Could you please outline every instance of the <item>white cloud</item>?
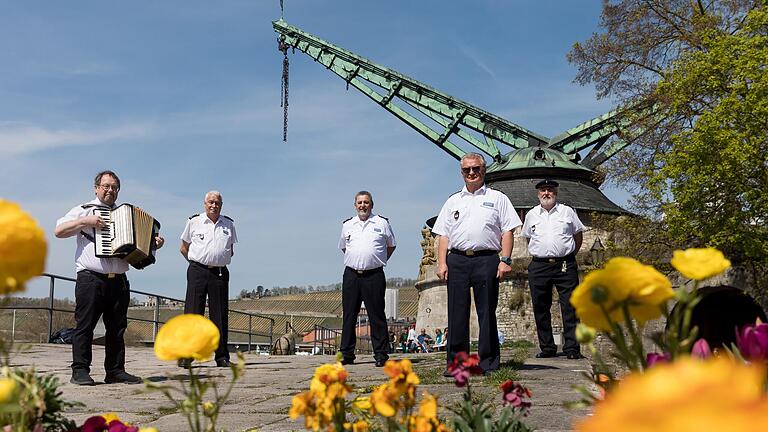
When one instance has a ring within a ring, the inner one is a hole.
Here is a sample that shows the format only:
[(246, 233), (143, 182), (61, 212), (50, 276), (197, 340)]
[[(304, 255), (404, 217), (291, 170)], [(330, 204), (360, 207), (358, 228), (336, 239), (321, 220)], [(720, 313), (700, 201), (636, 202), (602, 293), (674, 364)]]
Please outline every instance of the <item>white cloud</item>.
[(94, 127), (52, 128), (24, 122), (0, 122), (0, 154), (7, 155), (16, 155), (54, 148), (62, 147), (92, 145), (115, 141), (139, 138), (146, 136), (152, 132), (154, 126), (145, 123), (127, 124), (108, 127)]

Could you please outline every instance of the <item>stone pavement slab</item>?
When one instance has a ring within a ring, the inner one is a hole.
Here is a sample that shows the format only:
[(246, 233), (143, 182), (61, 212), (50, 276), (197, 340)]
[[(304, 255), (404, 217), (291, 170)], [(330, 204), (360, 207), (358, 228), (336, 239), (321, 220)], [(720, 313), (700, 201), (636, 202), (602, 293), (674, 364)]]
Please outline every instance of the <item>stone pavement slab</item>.
[[(162, 432), (188, 431), (186, 420), (161, 393), (146, 393), (143, 385), (104, 384), (103, 360), (104, 354), (103, 347), (94, 346), (92, 376), (99, 384), (88, 388), (69, 384), (71, 351), (70, 345), (36, 344), (25, 352), (13, 356), (12, 363), (19, 366), (34, 365), (39, 372), (55, 374), (60, 380), (64, 398), (83, 403), (84, 407), (70, 410), (66, 415), (79, 423), (94, 414), (114, 412), (123, 420), (133, 424), (156, 427)], [(334, 356), (269, 356), (246, 354), (246, 373), (235, 387), (219, 418), (219, 427), (231, 431), (303, 431), (303, 421), (292, 421), (287, 414), (294, 394), (307, 390), (316, 366), (334, 361)], [(572, 385), (583, 383), (580, 371), (588, 368), (588, 360), (570, 360), (560, 357), (548, 359), (528, 358), (520, 371), (521, 383), (533, 391), (532, 408), (526, 422), (538, 431), (569, 431), (574, 419), (588, 413), (565, 410), (563, 402), (579, 399), (572, 389)], [(174, 362), (163, 362), (155, 358), (152, 348), (128, 347), (126, 354), (126, 370), (154, 382), (170, 382), (187, 379), (185, 371), (177, 367)], [(359, 391), (387, 381), (381, 368), (375, 368), (373, 359), (368, 356), (359, 356), (355, 364), (347, 366), (351, 382)], [(443, 382), (419, 386), (438, 396), (441, 407), (447, 406), (460, 399), (462, 391), (455, 387), (451, 379), (445, 378)], [(423, 367), (444, 369), (444, 353), (393, 355), (393, 359), (408, 357)], [(201, 375), (215, 377), (224, 385), (232, 374), (229, 369), (219, 368), (211, 361), (194, 366)], [(499, 404), (501, 400), (494, 388), (488, 390)], [(448, 412), (441, 408), (441, 415)]]

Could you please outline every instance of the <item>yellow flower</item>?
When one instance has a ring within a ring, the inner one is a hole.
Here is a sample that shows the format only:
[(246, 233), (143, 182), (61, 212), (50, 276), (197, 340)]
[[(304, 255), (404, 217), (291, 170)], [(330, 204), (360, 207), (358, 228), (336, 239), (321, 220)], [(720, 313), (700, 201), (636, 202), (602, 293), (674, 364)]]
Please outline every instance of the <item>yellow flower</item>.
[(0, 404), (5, 403), (12, 401), (17, 387), (15, 380), (7, 378), (0, 378)]
[(154, 348), (156, 356), (161, 360), (174, 360), (190, 358), (198, 360), (208, 360), (219, 344), (220, 333), (215, 324), (202, 315), (192, 314), (184, 314), (173, 317), (161, 327), (157, 335)]
[(207, 401), (202, 403), (203, 414), (206, 416), (211, 416), (215, 413), (216, 407), (216, 406), (212, 401)]
[(636, 260), (625, 257), (616, 257), (607, 262), (605, 268), (590, 272), (573, 292), (570, 300), (582, 322), (592, 327), (607, 331), (611, 328), (602, 308), (614, 323), (623, 321), (622, 305), (627, 304), (631, 317), (642, 324), (661, 315), (661, 305), (674, 296), (670, 281), (651, 266), (644, 265)]
[(24, 290), (26, 281), (41, 274), (44, 270), (46, 251), (46, 245), (45, 234), (35, 221), (15, 203), (0, 199), (0, 294), (7, 294)]
[(721, 251), (713, 248), (690, 248), (684, 251), (678, 250), (674, 251), (671, 263), (682, 275), (690, 279), (699, 280), (703, 280), (719, 274), (731, 267), (731, 262), (725, 257)]
[(364, 420), (359, 420), (352, 424), (352, 431), (355, 432), (367, 432), (369, 431), (369, 427), (368, 423)]
[(755, 365), (747, 365), (724, 356), (707, 361), (686, 357), (672, 363), (656, 365), (643, 374), (630, 374), (604, 400), (596, 405), (593, 416), (577, 421), (575, 429), (581, 432), (620, 430), (626, 432), (679, 432), (713, 430), (735, 432), (763, 430), (768, 421), (768, 396), (763, 390), (766, 371)]
[(311, 393), (309, 392), (303, 392), (296, 395), (292, 398), (292, 405), (289, 410), (289, 414), (290, 418), (295, 420), (297, 418), (301, 415), (304, 415), (307, 411), (310, 401), (312, 397)]
[(399, 397), (399, 393), (390, 384), (385, 383), (373, 390), (370, 397), (370, 401), (377, 413), (385, 417), (391, 417), (395, 415), (397, 411), (397, 398)]
[(420, 416), (428, 419), (432, 419), (436, 418), (437, 414), (437, 400), (434, 396), (430, 394), (425, 392), (421, 401), (418, 414)]
[(141, 428), (140, 427), (139, 432), (159, 432), (156, 428), (152, 427), (148, 427), (146, 428)]
[(364, 411), (367, 411), (371, 409), (372, 405), (369, 397), (358, 397), (353, 401), (353, 405), (357, 408)]
[(596, 334), (596, 330), (593, 328), (586, 325), (580, 322), (575, 329), (575, 335), (578, 342), (582, 344), (588, 344), (594, 341)]
[(115, 420), (123, 422), (119, 419), (119, 418), (116, 413), (115, 413), (109, 412), (111, 413), (107, 413), (100, 415), (105, 419), (107, 426), (111, 422)]

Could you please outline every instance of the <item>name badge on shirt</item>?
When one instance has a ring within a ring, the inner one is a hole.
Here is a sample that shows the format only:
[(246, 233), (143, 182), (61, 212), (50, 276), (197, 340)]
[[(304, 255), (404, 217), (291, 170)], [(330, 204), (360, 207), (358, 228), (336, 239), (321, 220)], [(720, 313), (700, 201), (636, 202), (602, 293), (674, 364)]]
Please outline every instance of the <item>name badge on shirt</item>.
[(487, 207), (494, 208), (494, 203), (492, 202), (483, 202), (482, 206)]
[(379, 233), (383, 231), (379, 228), (374, 228), (375, 233), (376, 232), (380, 232)]

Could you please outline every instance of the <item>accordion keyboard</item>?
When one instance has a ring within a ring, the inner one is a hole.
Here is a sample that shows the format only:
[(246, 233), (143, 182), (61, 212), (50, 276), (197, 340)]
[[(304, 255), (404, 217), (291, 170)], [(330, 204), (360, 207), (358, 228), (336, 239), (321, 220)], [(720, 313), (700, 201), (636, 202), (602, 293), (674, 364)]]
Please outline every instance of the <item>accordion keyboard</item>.
[(94, 213), (100, 217), (105, 224), (103, 227), (96, 230), (96, 239), (95, 246), (97, 255), (113, 255), (112, 240), (114, 237), (114, 223), (111, 219), (111, 213), (110, 209), (104, 208), (95, 208)]

